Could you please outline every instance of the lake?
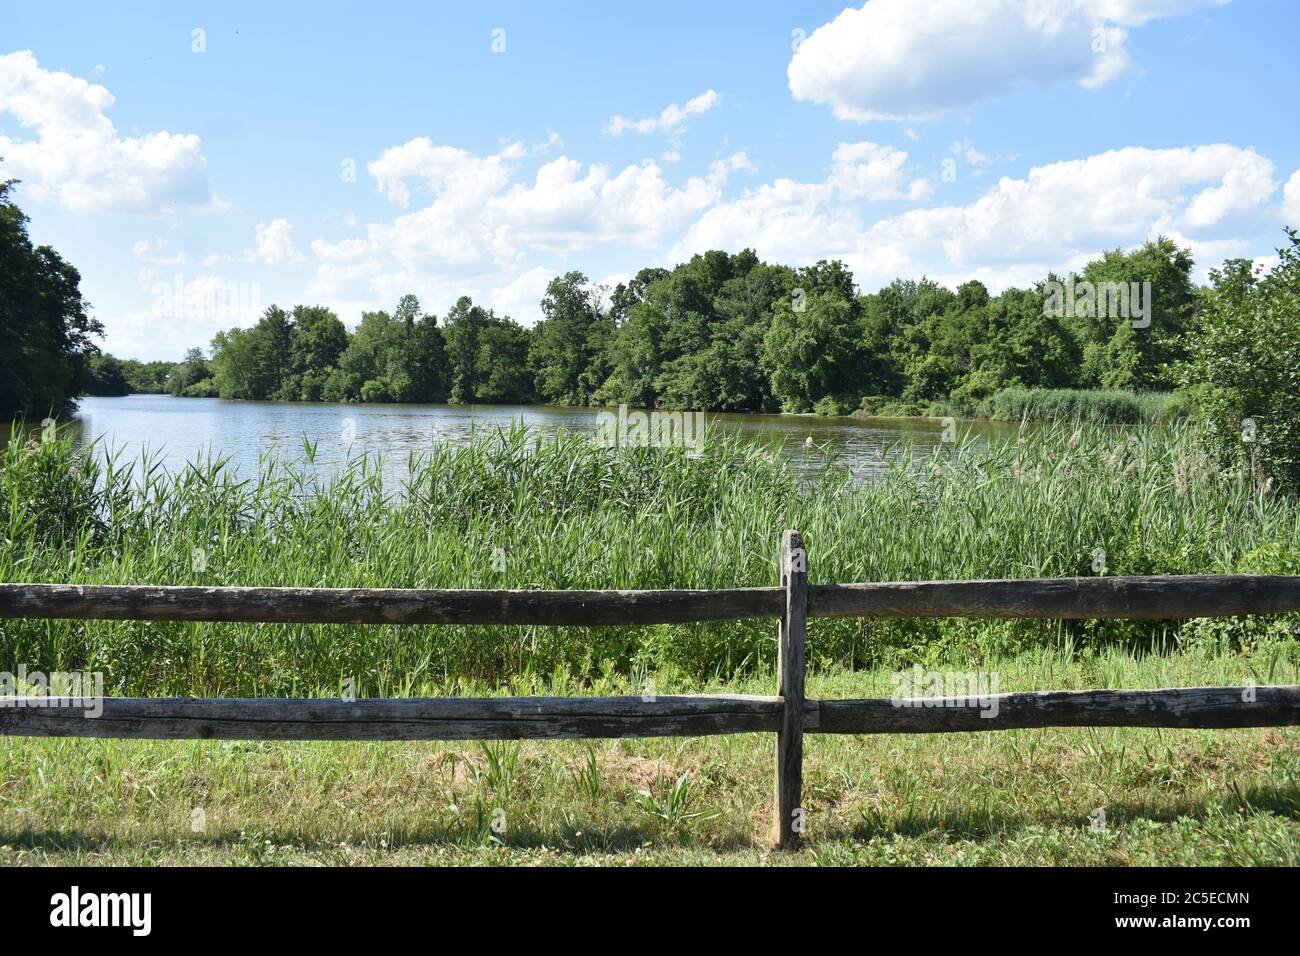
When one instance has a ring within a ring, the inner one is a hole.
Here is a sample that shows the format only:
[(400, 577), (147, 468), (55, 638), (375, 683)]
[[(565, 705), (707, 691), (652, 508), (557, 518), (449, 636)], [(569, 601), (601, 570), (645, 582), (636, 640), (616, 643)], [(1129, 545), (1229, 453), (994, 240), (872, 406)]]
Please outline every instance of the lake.
[[(94, 439), (135, 459), (146, 448), (173, 470), (210, 452), (229, 459), (239, 475), (254, 474), (262, 453), (297, 459), (304, 458), (304, 440), (316, 444), (316, 467), (329, 469), (359, 451), (381, 456), (387, 476), (404, 476), (410, 453), (426, 451), (436, 442), (464, 442), (472, 433), (508, 427), (517, 420), (544, 434), (566, 431), (596, 435), (598, 409), (581, 407), (349, 404), (231, 401), (148, 394), (111, 398), (86, 397), (66, 429), (79, 445)], [(722, 413), (706, 413), (707, 428), (779, 448), (800, 471), (817, 466), (830, 453), (837, 453), (866, 476), (881, 469), (896, 442), (907, 439), (924, 452), (942, 442), (939, 420), (845, 418)], [(959, 433), (978, 439), (1015, 435), (1016, 425), (984, 422), (960, 422)], [(806, 448), (806, 439), (813, 438), (814, 448)]]

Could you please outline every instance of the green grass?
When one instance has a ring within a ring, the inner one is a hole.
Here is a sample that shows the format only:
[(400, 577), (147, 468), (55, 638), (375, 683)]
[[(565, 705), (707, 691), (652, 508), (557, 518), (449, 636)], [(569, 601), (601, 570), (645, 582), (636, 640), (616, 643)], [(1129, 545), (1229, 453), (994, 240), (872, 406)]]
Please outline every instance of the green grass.
[[(1135, 430), (1054, 424), (995, 446), (959, 439), (925, 458), (898, 446), (882, 479), (867, 482), (833, 459), (807, 484), (758, 447), (719, 442), (702, 455), (659, 449), (603, 449), (572, 435), (541, 441), (523, 431), (484, 437), (466, 446), (439, 446), (413, 465), (404, 487), (386, 487), (374, 459), (359, 459), (331, 478), (305, 463), (264, 462), (258, 475), (235, 476), (219, 461), (167, 475), (154, 464), (75, 454), (64, 443), (11, 444), (0, 459), (0, 580), (233, 585), (517, 587), (712, 587), (776, 584), (775, 550), (782, 528), (804, 531), (813, 582), (1146, 573), (1300, 573), (1300, 505), (1198, 455), (1186, 426)], [(704, 739), (519, 745), (188, 743), (0, 739), (0, 862), (783, 863), (765, 853), (774, 741), (761, 735)], [(1300, 841), (1297, 730), (1186, 732), (1127, 730), (1024, 731), (970, 735), (809, 738), (805, 780), (811, 844), (792, 863), (1296, 863)], [(51, 621), (0, 621), (0, 669), (97, 670), (115, 695), (332, 696), (351, 678), (361, 696), (640, 693), (649, 679), (659, 692), (771, 693), (776, 626), (770, 621), (622, 629), (309, 626)], [(889, 696), (891, 671), (913, 665), (999, 671), (1002, 690), (1298, 682), (1297, 616), (1184, 622), (813, 621), (808, 634), (813, 697)], [(206, 813), (206, 833), (189, 829), (195, 808)], [(505, 811), (506, 832), (492, 830), (495, 810)]]
[[(144, 742), (10, 739), (0, 741), (0, 863), (129, 864), (384, 864), (483, 863), (512, 865), (765, 864), (1300, 865), (1300, 729), (1228, 731), (1042, 730), (978, 734), (806, 737), (804, 802), (809, 820), (807, 847), (792, 858), (767, 853), (774, 743), (772, 734), (671, 740), (475, 744), (379, 743)], [(1117, 650), (1089, 656), (1058, 648), (995, 663), (1003, 688), (1187, 685), (1240, 682), (1266, 666), (1260, 654), (1132, 656)], [(890, 694), (889, 671), (825, 674), (810, 679), (809, 694), (821, 698)], [(727, 689), (768, 694), (773, 680), (764, 674)], [(592, 691), (635, 694), (636, 684), (608, 678)], [(1299, 681), (1293, 656), (1274, 677)], [(661, 692), (708, 689), (711, 685), (668, 685)], [(203, 810), (204, 832), (194, 832), (195, 809)]]
[(1053, 389), (1012, 387), (1002, 389), (980, 404), (977, 410), (978, 416), (999, 421), (1083, 421), (1095, 424), (1131, 424), (1164, 422), (1184, 417), (1187, 411), (1185, 403), (1173, 393), (1161, 392), (1138, 393), (1117, 389)]

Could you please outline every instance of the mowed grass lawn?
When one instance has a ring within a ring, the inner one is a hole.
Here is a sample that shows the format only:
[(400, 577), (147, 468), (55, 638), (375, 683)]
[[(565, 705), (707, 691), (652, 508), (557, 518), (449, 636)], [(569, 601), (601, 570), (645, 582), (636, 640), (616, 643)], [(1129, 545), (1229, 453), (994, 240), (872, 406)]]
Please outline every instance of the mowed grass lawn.
[[(810, 817), (806, 849), (793, 855), (767, 852), (775, 736), (501, 744), (189, 742), (0, 739), (0, 864), (188, 864), (785, 865), (789, 864), (1062, 865), (1295, 865), (1300, 863), (1300, 728), (1215, 731), (1056, 729), (994, 733), (806, 738), (804, 803)], [(1097, 657), (1044, 651), (994, 665), (1002, 690), (1239, 684), (1255, 679), (1262, 662), (1248, 654), (1130, 656), (1118, 650)], [(809, 697), (889, 696), (893, 686), (890, 670), (809, 677)], [(657, 686), (658, 693), (710, 691), (770, 693), (771, 680), (755, 679), (743, 685)], [(591, 693), (637, 693), (615, 677)], [(1293, 663), (1278, 674), (1275, 658), (1271, 682), (1297, 682)]]

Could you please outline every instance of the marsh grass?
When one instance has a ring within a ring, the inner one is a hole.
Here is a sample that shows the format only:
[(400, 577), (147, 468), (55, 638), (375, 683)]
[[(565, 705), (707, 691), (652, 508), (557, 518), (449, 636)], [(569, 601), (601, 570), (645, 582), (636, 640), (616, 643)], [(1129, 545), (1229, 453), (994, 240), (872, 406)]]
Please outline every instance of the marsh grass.
[[(1016, 440), (991, 444), (958, 438), (925, 457), (901, 445), (886, 452), (884, 473), (868, 478), (825, 451), (811, 480), (765, 450), (733, 441), (714, 441), (702, 455), (676, 449), (599, 447), (580, 436), (541, 437), (520, 429), (483, 435), (466, 445), (440, 445), (410, 462), (406, 481), (392, 488), (374, 457), (360, 457), (329, 473), (300, 462), (264, 458), (256, 475), (235, 475), (224, 461), (209, 458), (172, 474), (150, 459), (128, 462), (98, 449), (79, 454), (62, 442), (7, 447), (0, 470), (0, 581), (384, 587), (710, 588), (777, 584), (776, 543), (787, 526), (805, 533), (813, 582), (1165, 573), (1300, 573), (1300, 506), (1196, 454), (1187, 428), (1119, 429), (1058, 424), (1023, 430)], [(335, 695), (349, 678), (362, 696), (401, 696), (477, 683), (506, 688), (538, 684), (577, 691), (604, 675), (680, 674), (695, 680), (731, 680), (771, 668), (776, 648), (770, 621), (641, 628), (452, 627), (4, 621), (0, 623), (0, 668), (100, 670), (110, 694)], [(809, 634), (809, 660), (814, 669), (906, 666), (956, 656), (975, 662), (1067, 642), (1081, 652), (1115, 645), (1161, 651), (1207, 642), (1233, 649), (1289, 633), (1295, 617), (1211, 622), (818, 621)]]
[(1182, 397), (1170, 392), (1134, 392), (1118, 389), (1059, 389), (1008, 387), (1000, 390), (978, 404), (976, 412), (981, 417), (1010, 422), (1035, 421), (1071, 421), (1095, 424), (1151, 424), (1171, 421), (1185, 417), (1189, 408)]

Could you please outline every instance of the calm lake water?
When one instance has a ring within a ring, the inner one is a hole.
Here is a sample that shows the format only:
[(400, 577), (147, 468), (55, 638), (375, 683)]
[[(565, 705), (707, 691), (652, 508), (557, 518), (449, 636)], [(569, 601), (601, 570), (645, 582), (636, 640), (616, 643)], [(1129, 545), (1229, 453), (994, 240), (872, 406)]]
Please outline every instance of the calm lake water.
[[(507, 427), (518, 420), (542, 433), (565, 431), (596, 435), (598, 409), (548, 406), (353, 405), (230, 401), (151, 395), (134, 395), (120, 398), (85, 398), (67, 429), (79, 444), (95, 440), (134, 459), (146, 448), (172, 470), (209, 453), (229, 459), (237, 474), (255, 475), (259, 456), (268, 453), (291, 459), (303, 459), (305, 440), (316, 444), (316, 469), (328, 469), (360, 451), (381, 456), (386, 475), (404, 476), (410, 454), (427, 451), (436, 443), (465, 441), (472, 433)], [(830, 453), (838, 453), (866, 475), (879, 469), (895, 443), (907, 438), (924, 452), (941, 442), (941, 422), (910, 419), (867, 419), (710, 413), (705, 416), (708, 428), (781, 449), (798, 469), (815, 467)], [(982, 422), (961, 422), (958, 431), (985, 440), (992, 435), (1015, 435), (1015, 426)], [(805, 447), (810, 436), (815, 448)]]

